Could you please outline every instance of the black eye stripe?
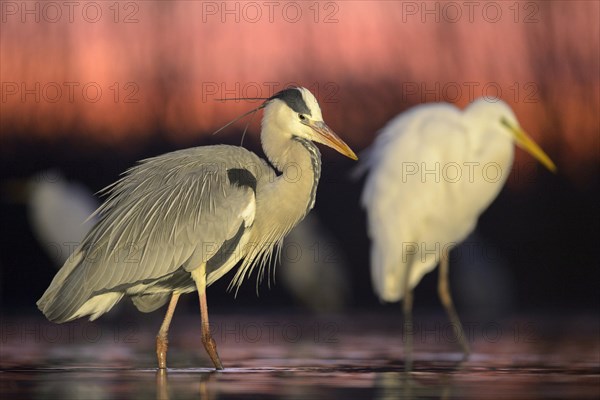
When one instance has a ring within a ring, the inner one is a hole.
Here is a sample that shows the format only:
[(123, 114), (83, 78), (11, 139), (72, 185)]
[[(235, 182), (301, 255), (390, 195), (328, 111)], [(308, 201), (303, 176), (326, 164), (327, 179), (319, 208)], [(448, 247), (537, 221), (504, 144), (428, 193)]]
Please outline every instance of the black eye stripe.
[(295, 88), (290, 88), (281, 91), (272, 96), (269, 100), (279, 99), (285, 102), (290, 108), (296, 112), (304, 114), (311, 115), (311, 111), (306, 104), (299, 89)]

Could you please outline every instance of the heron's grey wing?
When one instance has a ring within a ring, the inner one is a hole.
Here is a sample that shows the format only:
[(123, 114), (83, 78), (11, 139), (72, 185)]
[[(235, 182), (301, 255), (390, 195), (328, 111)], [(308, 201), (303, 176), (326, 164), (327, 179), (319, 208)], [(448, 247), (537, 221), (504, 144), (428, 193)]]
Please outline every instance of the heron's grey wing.
[(450, 197), (447, 191), (453, 189), (445, 184), (443, 174), (449, 163), (455, 159), (462, 160), (466, 145), (465, 131), (459, 110), (450, 105), (441, 104), (416, 107), (389, 122), (376, 139), (367, 161), (369, 172), (362, 195), (362, 204), (367, 209), (369, 235), (372, 239), (371, 262), (371, 271), (374, 290), (383, 301), (398, 301), (403, 297), (406, 268), (411, 265), (410, 286), (415, 287), (424, 274), (432, 270), (438, 264), (435, 255), (436, 246), (444, 247), (437, 233), (444, 228), (443, 213), (447, 212), (444, 202)]
[[(38, 303), (39, 307), (50, 320), (65, 321), (89, 314), (94, 318), (111, 308), (125, 293), (135, 295), (136, 288), (161, 280), (176, 279), (172, 275), (182, 267), (189, 271), (208, 261), (224, 243), (254, 222), (255, 196), (251, 178), (257, 173), (245, 174), (245, 180), (237, 177), (235, 171), (254, 171), (266, 168), (263, 161), (245, 149), (229, 146), (209, 146), (182, 150), (145, 160), (125, 173), (123, 177), (109, 188), (110, 196), (97, 211), (100, 220), (59, 272)], [(83, 307), (90, 298), (104, 295), (102, 309)]]

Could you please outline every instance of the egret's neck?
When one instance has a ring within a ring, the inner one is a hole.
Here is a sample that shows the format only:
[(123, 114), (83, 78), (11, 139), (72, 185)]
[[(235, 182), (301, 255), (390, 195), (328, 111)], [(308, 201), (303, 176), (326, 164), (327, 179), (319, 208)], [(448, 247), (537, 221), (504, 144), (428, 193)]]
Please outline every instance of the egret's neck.
[(477, 205), (471, 207), (475, 210), (485, 210), (496, 197), (508, 178), (513, 163), (514, 145), (512, 138), (498, 127), (490, 124), (489, 119), (481, 121), (469, 130), (469, 148), (466, 153), (472, 158), (467, 161), (476, 163), (473, 170), (472, 182), (464, 188), (464, 197), (477, 199)]
[(482, 103), (478, 103), (468, 107), (465, 114), (469, 125), (468, 134), (469, 140), (468, 144), (469, 148), (468, 154), (472, 154), (473, 160), (468, 160), (478, 162), (485, 161), (485, 167), (490, 163), (498, 165), (501, 170), (501, 178), (502, 182), (506, 180), (510, 171), (513, 162), (514, 148), (514, 141), (508, 132), (498, 123), (499, 117), (494, 113), (490, 114), (487, 110), (488, 104)]
[(514, 149), (514, 143), (511, 137), (501, 130), (488, 124), (482, 129), (471, 129), (470, 134), (470, 141), (471, 149), (470, 153), (475, 158), (473, 161), (483, 160), (487, 163), (494, 163), (500, 168), (501, 178), (502, 182), (506, 180), (510, 172), (513, 161)]

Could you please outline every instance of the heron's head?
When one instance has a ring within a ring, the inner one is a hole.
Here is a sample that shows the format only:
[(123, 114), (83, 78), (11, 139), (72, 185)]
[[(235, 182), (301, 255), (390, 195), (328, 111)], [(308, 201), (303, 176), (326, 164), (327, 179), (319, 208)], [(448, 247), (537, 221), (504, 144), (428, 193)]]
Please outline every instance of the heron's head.
[(482, 97), (476, 100), (467, 107), (465, 112), (475, 124), (480, 124), (481, 128), (485, 127), (508, 137), (517, 145), (530, 154), (549, 170), (555, 172), (557, 168), (549, 157), (525, 131), (521, 127), (513, 111), (508, 104), (499, 99), (490, 99)]
[(357, 157), (347, 144), (336, 135), (324, 122), (319, 104), (314, 96), (308, 89), (301, 87), (295, 87), (283, 90), (275, 94), (264, 103), (265, 113), (262, 124), (264, 128), (273, 128), (283, 135), (289, 136), (290, 139), (297, 137), (323, 144), (332, 148), (344, 155), (356, 161)]

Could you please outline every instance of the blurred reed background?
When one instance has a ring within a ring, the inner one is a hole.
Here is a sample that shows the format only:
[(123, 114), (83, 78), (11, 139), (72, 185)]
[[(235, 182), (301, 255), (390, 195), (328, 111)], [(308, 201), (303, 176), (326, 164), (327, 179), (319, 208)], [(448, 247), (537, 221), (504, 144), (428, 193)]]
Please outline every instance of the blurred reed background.
[[(511, 105), (523, 126), (558, 164), (558, 176), (547, 174), (530, 158), (517, 150), (514, 170), (505, 190), (480, 221), (475, 255), (459, 259), (480, 267), (473, 273), (459, 266), (453, 272), (460, 307), (476, 312), (472, 299), (484, 310), (598, 310), (598, 204), (600, 77), (600, 3), (585, 1), (463, 2), (215, 2), (185, 1), (69, 2), (2, 2), (0, 46), (1, 65), (0, 176), (3, 184), (1, 254), (3, 312), (35, 312), (35, 303), (56, 271), (36, 240), (27, 219), (28, 210), (15, 193), (16, 181), (53, 168), (95, 192), (111, 182), (138, 159), (189, 146), (224, 142), (238, 145), (245, 120), (215, 137), (211, 133), (234, 117), (256, 105), (257, 101), (216, 101), (225, 97), (267, 97), (292, 83), (310, 88), (320, 101), (326, 122), (357, 151), (367, 147), (385, 122), (408, 107), (424, 102), (449, 101), (462, 107), (478, 96), (499, 96)], [(335, 260), (343, 259), (351, 294), (348, 307), (378, 307), (371, 290), (368, 266), (369, 245), (358, 200), (362, 185), (349, 179), (351, 162), (323, 149), (324, 166), (315, 213), (336, 243)], [(259, 299), (251, 281), (235, 300), (225, 292), (227, 277), (209, 290), (210, 303), (239, 310), (245, 307), (291, 307), (296, 305), (283, 285), (262, 285)], [(435, 295), (435, 277), (430, 277), (417, 289), (416, 305), (439, 307)], [(258, 138), (260, 117), (255, 116), (244, 145), (260, 153)], [(325, 264), (324, 245), (310, 250)], [(485, 297), (499, 294), (496, 304), (485, 304)]]

